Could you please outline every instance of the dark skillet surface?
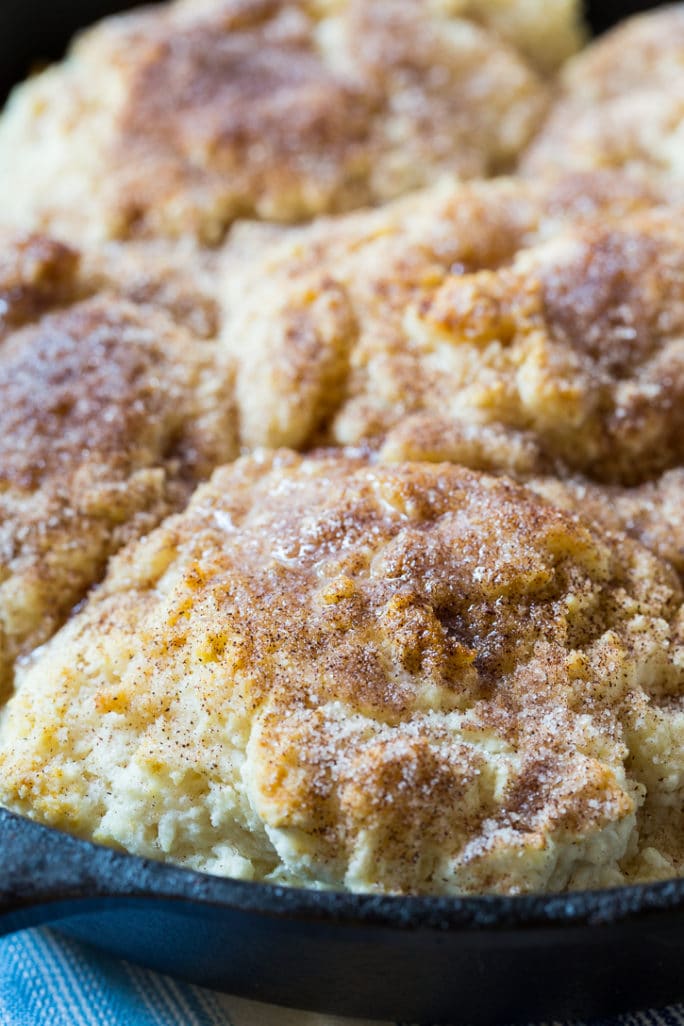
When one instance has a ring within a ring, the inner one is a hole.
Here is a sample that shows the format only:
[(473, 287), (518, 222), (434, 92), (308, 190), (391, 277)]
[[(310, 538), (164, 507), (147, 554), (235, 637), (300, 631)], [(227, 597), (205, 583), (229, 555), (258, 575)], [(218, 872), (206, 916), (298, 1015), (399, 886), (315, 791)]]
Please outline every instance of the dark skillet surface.
[[(684, 1000), (684, 880), (602, 891), (553, 896), (420, 899), (307, 891), (220, 879), (145, 860), (80, 841), (0, 810), (0, 933), (46, 922), (122, 957), (203, 984), (261, 1000), (343, 1014), (426, 1022), (489, 1023), (596, 1017)], [(35, 65), (60, 56), (74, 31), (104, 15), (134, 5), (108, 0), (0, 0), (0, 97)], [(656, 3), (588, 3), (591, 24), (597, 32), (625, 15)]]

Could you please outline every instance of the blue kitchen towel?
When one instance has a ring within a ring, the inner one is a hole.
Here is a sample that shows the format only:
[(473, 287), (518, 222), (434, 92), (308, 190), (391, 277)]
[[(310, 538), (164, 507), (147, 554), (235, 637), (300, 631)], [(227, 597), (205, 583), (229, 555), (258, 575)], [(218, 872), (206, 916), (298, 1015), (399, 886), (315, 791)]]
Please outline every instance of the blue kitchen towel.
[[(43, 928), (15, 934), (0, 941), (0, 1026), (364, 1026), (359, 1023), (337, 1017), (285, 1010), (213, 993), (110, 958)], [(684, 1026), (684, 1004), (663, 1011), (638, 1013), (593, 1026)]]

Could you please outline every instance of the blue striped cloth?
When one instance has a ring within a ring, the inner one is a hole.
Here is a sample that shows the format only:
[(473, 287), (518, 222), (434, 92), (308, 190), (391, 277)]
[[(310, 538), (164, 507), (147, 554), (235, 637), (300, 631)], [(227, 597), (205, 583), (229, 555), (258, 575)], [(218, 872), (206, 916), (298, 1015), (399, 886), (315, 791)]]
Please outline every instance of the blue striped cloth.
[[(0, 1026), (364, 1026), (357, 1021), (275, 1008), (213, 993), (107, 957), (43, 928), (13, 935), (0, 941)], [(657, 1012), (644, 1012), (593, 1026), (684, 1026), (684, 1005)]]

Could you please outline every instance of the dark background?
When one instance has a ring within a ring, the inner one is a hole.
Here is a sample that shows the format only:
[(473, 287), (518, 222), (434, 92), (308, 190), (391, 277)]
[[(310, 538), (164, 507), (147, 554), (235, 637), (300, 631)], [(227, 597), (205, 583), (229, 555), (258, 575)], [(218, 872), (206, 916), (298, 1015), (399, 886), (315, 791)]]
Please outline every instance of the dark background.
[[(37, 0), (0, 0), (0, 100), (13, 83), (24, 77), (33, 67), (61, 56), (67, 43), (74, 32), (103, 16), (124, 8), (138, 5), (130, 0)], [(589, 1), (585, 5), (589, 22), (597, 33), (631, 13), (658, 6), (658, 2), (639, 2), (635, 0), (624, 0), (616, 2)]]

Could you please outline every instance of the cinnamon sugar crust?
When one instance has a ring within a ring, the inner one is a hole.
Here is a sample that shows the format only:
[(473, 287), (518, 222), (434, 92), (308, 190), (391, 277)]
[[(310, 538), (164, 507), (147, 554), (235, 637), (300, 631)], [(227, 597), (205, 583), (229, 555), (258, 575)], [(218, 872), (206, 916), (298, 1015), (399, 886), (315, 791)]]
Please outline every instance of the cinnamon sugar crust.
[[(339, 455), (306, 458), (283, 452), (247, 458), (221, 470), (196, 493), (188, 509), (115, 557), (105, 582), (71, 621), (26, 667), (3, 724), (0, 795), (5, 804), (35, 818), (137, 852), (213, 872), (300, 884), (410, 893), (506, 893), (604, 885), (678, 869), (677, 836), (666, 825), (683, 803), (682, 712), (677, 710), (684, 667), (680, 584), (670, 566), (625, 536), (612, 536), (511, 483), (447, 464), (380, 465)], [(662, 828), (656, 850), (653, 830), (639, 833), (646, 816)]]
[(673, 565), (684, 579), (684, 468), (678, 466), (652, 481), (635, 487), (599, 486), (580, 478), (560, 479), (548, 476), (528, 477), (528, 484), (557, 505), (575, 510), (614, 532), (626, 532)]
[(8, 233), (0, 236), (0, 340), (10, 331), (34, 319), (44, 311), (79, 297), (84, 291), (84, 285), (80, 278), (80, 254), (74, 249), (56, 240), (37, 234), (15, 235)]
[[(552, 49), (501, 12), (488, 20), (481, 10), (498, 4), (454, 4), (416, 0), (354, 0), (330, 4), (291, 0), (216, 0), (208, 4), (174, 4), (112, 18), (81, 36), (67, 60), (17, 89), (0, 126), (1, 218), (44, 227), (70, 237), (190, 236), (210, 245), (219, 242), (237, 216), (287, 222), (383, 201), (446, 176), (488, 176), (512, 165), (537, 128), (548, 103), (549, 86), (507, 39), (525, 36), (527, 48), (550, 57)], [(572, 49), (578, 37), (576, 3), (555, 4), (559, 22), (572, 27), (565, 39)]]
[(214, 467), (235, 454), (233, 415), (228, 390), (230, 378), (212, 343), (192, 336), (160, 306), (141, 300), (137, 305), (95, 276), (85, 272), (77, 252), (45, 238), (22, 239), (5, 245), (0, 270), (7, 285), (5, 336), (0, 351), (0, 617), (0, 690), (4, 695), (11, 686), (14, 662), (47, 639), (105, 571), (107, 558), (125, 542), (150, 530), (165, 516), (184, 505), (198, 480), (206, 478)]
[(246, 446), (385, 443), (397, 458), (436, 454), (433, 444), (411, 435), (406, 419), (429, 435), (429, 418), (436, 420), (435, 438), (446, 420), (496, 430), (496, 425), (531, 439), (542, 465), (565, 468), (599, 482), (639, 485), (682, 463), (684, 440), (684, 248), (675, 206), (663, 204), (614, 176), (582, 178), (585, 194), (572, 179), (545, 188), (513, 180), (437, 189), (384, 208), (294, 232), (245, 266), (226, 262), (227, 317), (223, 338), (235, 365), (242, 440)]
[(678, 189), (684, 175), (684, 148), (681, 127), (684, 116), (684, 11), (677, 3), (626, 20), (589, 46), (562, 69), (560, 94), (541, 133), (535, 138), (522, 162), (523, 171), (531, 176), (566, 173), (571, 169), (620, 169), (648, 180), (661, 179)]

